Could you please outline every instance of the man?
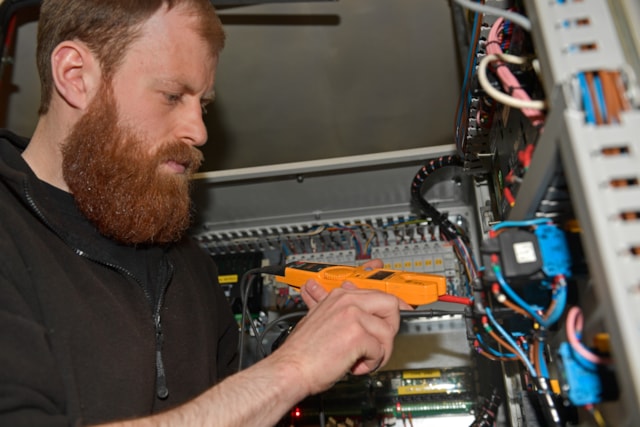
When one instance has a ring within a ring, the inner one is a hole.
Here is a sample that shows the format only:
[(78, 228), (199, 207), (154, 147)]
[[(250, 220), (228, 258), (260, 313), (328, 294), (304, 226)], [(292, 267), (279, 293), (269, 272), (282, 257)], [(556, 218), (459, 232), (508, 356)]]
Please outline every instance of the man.
[(207, 141), (200, 110), (213, 98), (214, 73), (225, 36), (209, 0), (43, 0), (37, 51), (42, 90), (39, 122), (30, 142), (4, 131), (0, 147), (0, 426), (61, 426), (106, 424), (120, 426), (272, 426), (300, 399), (328, 388), (349, 371), (360, 375), (376, 369), (388, 361), (399, 322), (400, 300), (382, 293), (354, 289), (350, 284), (328, 294), (311, 281), (301, 291), (311, 310), (281, 347), (266, 359), (234, 375), (237, 327), (217, 282), (217, 272), (208, 255), (183, 235), (189, 222), (188, 176), (199, 166), (200, 155), (196, 148)]

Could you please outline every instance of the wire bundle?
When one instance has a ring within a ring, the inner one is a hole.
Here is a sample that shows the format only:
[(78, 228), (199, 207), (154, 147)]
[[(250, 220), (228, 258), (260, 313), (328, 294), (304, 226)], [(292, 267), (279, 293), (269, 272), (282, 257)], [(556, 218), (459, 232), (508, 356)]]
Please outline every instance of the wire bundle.
[(472, 28), (472, 37), (469, 44), (465, 69), (460, 96), (456, 110), (456, 115), (454, 123), (454, 128), (455, 142), (459, 156), (464, 156), (465, 147), (467, 124), (469, 116), (468, 116), (471, 100), (471, 84), (475, 70), (477, 57), (476, 53), (480, 39), (482, 24), (480, 15), (477, 12), (474, 16)]
[(518, 295), (506, 281), (503, 276), (500, 268), (497, 264), (493, 264), (492, 267), (498, 281), (492, 284), (492, 292), (497, 301), (516, 312), (524, 316), (533, 320), (541, 326), (545, 327), (549, 327), (557, 322), (562, 314), (566, 305), (567, 291), (566, 279), (563, 275), (556, 276), (553, 280), (552, 291), (552, 300), (546, 311), (542, 314), (540, 309), (528, 303)]
[[(476, 301), (475, 308), (481, 328), (475, 334), (474, 346), (478, 354), (495, 361), (519, 361), (526, 370), (527, 375), (539, 393), (544, 396), (550, 422), (556, 423), (559, 418), (549, 387), (548, 347), (546, 341), (549, 330), (561, 320), (566, 308), (568, 293), (568, 286), (566, 276), (569, 272), (569, 266), (563, 252), (554, 253), (554, 261), (549, 263), (543, 254), (550, 254), (542, 251), (535, 257), (542, 263), (538, 267), (521, 270), (501, 259), (502, 248), (515, 246), (516, 242), (533, 242), (522, 236), (525, 230), (534, 234), (540, 247), (553, 247), (553, 251), (563, 251), (558, 240), (542, 240), (542, 235), (548, 239), (557, 239), (556, 234), (550, 232), (556, 229), (548, 219), (541, 218), (522, 221), (505, 221), (494, 226), (489, 233), (489, 239), (502, 239), (484, 246), (483, 252), (486, 254), (484, 279), (489, 293), (493, 297), (492, 301)], [(549, 292), (549, 301), (546, 307), (533, 303), (518, 293), (509, 281), (512, 276), (527, 286), (540, 286)], [(509, 316), (510, 323), (504, 325), (497, 314)], [(514, 313), (531, 322), (522, 324)], [(509, 231), (512, 235), (500, 235)], [(491, 347), (499, 344), (499, 349)], [(506, 270), (510, 275), (505, 278)]]
[[(533, 126), (541, 127), (544, 123), (544, 111), (547, 104), (542, 100), (532, 100), (529, 95), (522, 87), (518, 80), (506, 64), (523, 65), (530, 63), (527, 58), (511, 55), (504, 53), (501, 46), (503, 42), (501, 35), (504, 29), (505, 21), (501, 16), (491, 27), (486, 45), (487, 54), (480, 62), (478, 66), (478, 82), (486, 93), (497, 101), (509, 106), (520, 109), (525, 116), (530, 120)], [(505, 92), (499, 91), (492, 86), (487, 76), (487, 67), (494, 62), (498, 62), (493, 67), (502, 87)]]
[(630, 102), (626, 99), (624, 85), (620, 73), (613, 71), (600, 70), (595, 72), (586, 72), (578, 73), (576, 77), (580, 90), (582, 106), (585, 113), (585, 119), (587, 123), (598, 125), (620, 123), (620, 113), (630, 109)]
[[(477, 57), (478, 58), (483, 15), (499, 16), (500, 24), (495, 26), (496, 32), (493, 36), (501, 41), (493, 43), (487, 43), (487, 53), (492, 54), (501, 53), (509, 48), (511, 43), (510, 36), (513, 30), (513, 23), (527, 31), (531, 31), (532, 25), (529, 19), (525, 16), (515, 12), (483, 4), (483, 0), (476, 2), (469, 0), (454, 0), (456, 4), (464, 8), (475, 12), (466, 63), (464, 76), (454, 124), (455, 140), (458, 153), (463, 157), (466, 150), (467, 126), (471, 104), (471, 83), (476, 72)], [(490, 127), (491, 122), (489, 115), (479, 107), (475, 116), (477, 126), (481, 129)], [(511, 105), (513, 100), (521, 108), (520, 101), (527, 101), (524, 97), (520, 99), (514, 95), (514, 97), (502, 98), (502, 102)], [(540, 112), (527, 112), (528, 116), (534, 119), (536, 126), (542, 124), (535, 118), (540, 116)], [(513, 88), (520, 87), (519, 83), (514, 85), (514, 80), (504, 74), (506, 81)], [(495, 90), (491, 94), (496, 95), (499, 91)], [(494, 45), (489, 52), (489, 45)], [(513, 91), (509, 88), (508, 92)]]
[[(504, 277), (500, 263), (500, 260), (497, 254), (492, 254), (490, 258), (490, 268), (496, 280), (491, 285), (491, 292), (499, 303), (532, 320), (542, 327), (547, 328), (558, 322), (563, 313), (566, 306), (567, 296), (567, 282), (564, 274), (558, 274), (550, 279), (549, 285), (551, 289), (551, 301), (548, 307), (544, 310), (525, 301), (512, 287)], [(538, 226), (545, 225), (553, 225), (548, 219), (541, 218), (527, 221), (506, 221), (496, 225), (489, 231), (489, 238), (496, 238), (499, 233), (508, 228), (516, 228), (523, 227), (534, 229)]]

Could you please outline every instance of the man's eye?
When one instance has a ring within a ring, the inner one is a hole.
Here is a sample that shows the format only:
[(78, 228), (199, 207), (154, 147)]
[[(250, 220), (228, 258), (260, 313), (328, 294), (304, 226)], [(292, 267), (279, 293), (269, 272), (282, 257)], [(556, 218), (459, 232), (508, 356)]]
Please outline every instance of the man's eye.
[(165, 96), (168, 102), (172, 104), (179, 103), (182, 97), (180, 94), (174, 94), (166, 93)]

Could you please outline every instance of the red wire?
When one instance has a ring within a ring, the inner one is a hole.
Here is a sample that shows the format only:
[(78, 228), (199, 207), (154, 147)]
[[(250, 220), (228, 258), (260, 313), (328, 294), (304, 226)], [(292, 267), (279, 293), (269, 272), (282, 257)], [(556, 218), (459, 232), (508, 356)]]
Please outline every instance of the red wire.
[(503, 191), (504, 196), (511, 208), (512, 207), (515, 205), (515, 199), (511, 191), (508, 187), (505, 187)]
[(518, 158), (522, 166), (526, 169), (529, 167), (531, 160), (533, 156), (533, 152), (535, 148), (534, 144), (530, 144), (524, 149), (519, 152), (518, 153)]
[(470, 298), (454, 296), (452, 295), (442, 295), (438, 297), (438, 301), (459, 304), (468, 305), (472, 305), (473, 303), (471, 299)]
[(2, 80), (4, 73), (4, 62), (8, 57), (9, 53), (8, 53), (13, 41), (17, 19), (15, 14), (11, 19), (9, 23), (7, 31), (5, 35), (5, 40), (3, 49), (2, 53), (2, 58), (0, 58), (1, 63), (0, 64), (0, 89), (2, 89)]
[(4, 46), (5, 48), (5, 53), (6, 55), (6, 51), (10, 48), (13, 41), (13, 36), (14, 36), (17, 19), (17, 15), (14, 15), (11, 19), (8, 28)]

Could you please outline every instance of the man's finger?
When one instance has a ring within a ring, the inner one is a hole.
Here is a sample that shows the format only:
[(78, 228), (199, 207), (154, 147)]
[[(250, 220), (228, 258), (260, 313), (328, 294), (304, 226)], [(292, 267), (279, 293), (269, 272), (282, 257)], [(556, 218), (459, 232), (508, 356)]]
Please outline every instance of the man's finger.
[(302, 286), (301, 291), (301, 296), (309, 309), (313, 307), (318, 303), (327, 297), (328, 293), (325, 289), (314, 280), (310, 279)]

